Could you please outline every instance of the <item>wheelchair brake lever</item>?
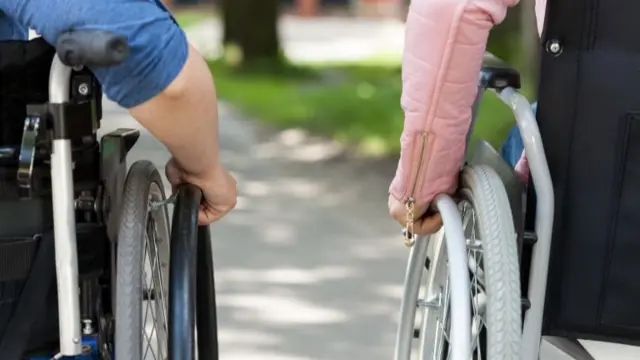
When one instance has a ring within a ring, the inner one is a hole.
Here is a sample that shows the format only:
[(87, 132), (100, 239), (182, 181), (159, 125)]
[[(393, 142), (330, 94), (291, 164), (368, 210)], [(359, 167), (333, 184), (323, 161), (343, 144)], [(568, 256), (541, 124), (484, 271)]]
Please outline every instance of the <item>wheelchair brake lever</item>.
[(36, 144), (41, 121), (40, 116), (27, 116), (25, 119), (22, 139), (19, 156), (18, 165), (17, 178), (19, 189), (22, 190), (27, 198), (31, 197), (32, 178), (33, 168), (36, 150)]

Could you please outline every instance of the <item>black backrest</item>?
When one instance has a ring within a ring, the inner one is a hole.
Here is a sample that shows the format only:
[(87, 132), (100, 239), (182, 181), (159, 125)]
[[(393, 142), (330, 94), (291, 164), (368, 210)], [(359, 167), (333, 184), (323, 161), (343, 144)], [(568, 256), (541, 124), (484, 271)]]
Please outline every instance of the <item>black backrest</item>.
[(49, 71), (55, 50), (41, 38), (31, 41), (0, 41), (0, 146), (16, 145), (20, 144), (26, 111), (27, 104), (36, 104), (48, 102), (48, 89)]
[(545, 331), (549, 334), (635, 343), (640, 337), (640, 224), (640, 35), (635, 29), (640, 11), (640, 2), (629, 0), (604, 1), (596, 0), (549, 0), (542, 44), (538, 120), (553, 180), (556, 197), (556, 213), (545, 315)]

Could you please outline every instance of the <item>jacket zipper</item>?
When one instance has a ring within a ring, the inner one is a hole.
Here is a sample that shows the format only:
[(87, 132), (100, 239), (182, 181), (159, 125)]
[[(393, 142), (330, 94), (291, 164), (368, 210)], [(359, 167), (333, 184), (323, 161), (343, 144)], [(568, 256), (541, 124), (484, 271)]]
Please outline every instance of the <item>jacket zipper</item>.
[(414, 211), (415, 199), (413, 198), (420, 174), (422, 170), (422, 166), (425, 148), (428, 138), (428, 134), (423, 133), (421, 136), (421, 142), (419, 159), (412, 185), (408, 187), (409, 190), (407, 200), (405, 201), (406, 211), (406, 227), (404, 233), (404, 242), (407, 247), (411, 247), (415, 244), (414, 227), (414, 220), (415, 222)]
[(413, 199), (412, 197), (415, 192), (415, 191), (421, 171), (424, 156), (424, 152), (425, 148), (428, 138), (428, 134), (424, 133), (421, 136), (421, 142), (419, 160), (415, 175), (413, 179), (413, 183), (410, 187), (409, 198), (408, 196), (407, 202), (409, 202), (409, 199)]

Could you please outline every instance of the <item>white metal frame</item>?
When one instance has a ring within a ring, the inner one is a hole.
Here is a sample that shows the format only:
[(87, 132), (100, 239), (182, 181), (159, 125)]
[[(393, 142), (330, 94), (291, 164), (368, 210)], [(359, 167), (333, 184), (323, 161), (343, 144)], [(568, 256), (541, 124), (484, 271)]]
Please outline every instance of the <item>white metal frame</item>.
[[(60, 356), (75, 356), (82, 354), (78, 264), (74, 197), (73, 170), (73, 165), (71, 149), (71, 143), (69, 139), (53, 139), (51, 162), (52, 193), (54, 226), (56, 271), (58, 298)], [(51, 65), (49, 84), (49, 103), (54, 104), (63, 104), (69, 101), (71, 75), (73, 69), (63, 64), (56, 54)]]

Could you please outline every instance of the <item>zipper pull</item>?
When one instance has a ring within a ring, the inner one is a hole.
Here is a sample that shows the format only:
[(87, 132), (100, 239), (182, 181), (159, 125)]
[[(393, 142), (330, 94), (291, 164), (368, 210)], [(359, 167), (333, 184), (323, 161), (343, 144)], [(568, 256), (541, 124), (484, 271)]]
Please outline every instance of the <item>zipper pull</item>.
[(406, 203), (406, 227), (404, 230), (404, 243), (406, 247), (411, 248), (415, 244), (414, 223), (415, 219), (414, 218), (414, 209), (415, 201), (413, 198), (409, 198)]

